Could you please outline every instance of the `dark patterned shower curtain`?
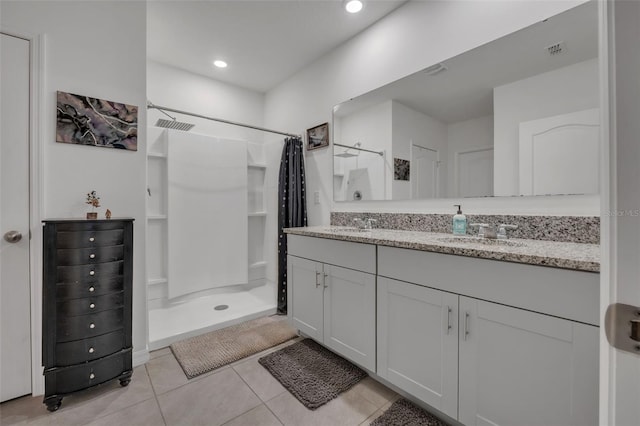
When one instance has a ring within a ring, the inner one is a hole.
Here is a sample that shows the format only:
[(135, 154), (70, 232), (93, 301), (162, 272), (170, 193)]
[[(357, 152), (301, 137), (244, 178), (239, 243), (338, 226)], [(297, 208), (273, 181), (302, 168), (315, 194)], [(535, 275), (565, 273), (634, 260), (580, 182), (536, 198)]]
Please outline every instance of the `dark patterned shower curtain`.
[(295, 227), (302, 227), (307, 225), (307, 218), (305, 188), (305, 176), (304, 165), (303, 144), (301, 138), (286, 138), (283, 149), (279, 174), (278, 201), (278, 313), (283, 314), (287, 312), (287, 240), (282, 228)]

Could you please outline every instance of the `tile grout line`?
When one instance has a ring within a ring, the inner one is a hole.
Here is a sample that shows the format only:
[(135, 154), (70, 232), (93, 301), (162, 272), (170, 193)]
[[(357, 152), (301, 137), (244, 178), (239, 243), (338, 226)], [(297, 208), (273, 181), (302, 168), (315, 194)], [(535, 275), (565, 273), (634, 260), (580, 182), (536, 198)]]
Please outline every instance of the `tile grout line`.
[[(278, 422), (282, 425), (284, 425), (283, 421), (282, 421), (260, 397), (254, 390), (246, 381), (238, 371), (233, 367), (231, 367), (232, 369), (238, 376), (249, 388), (254, 395), (260, 400), (261, 404), (265, 406), (274, 416)], [(280, 395), (285, 392), (283, 392), (274, 397), (270, 399), (273, 399)], [(246, 412), (236, 416), (236, 418), (244, 414), (246, 414)], [(250, 410), (246, 411), (248, 412), (258, 407), (255, 407)], [(235, 418), (230, 420), (227, 423), (235, 419)], [(286, 393), (286, 388), (285, 391)]]
[(167, 425), (167, 422), (162, 409), (152, 380), (147, 365), (147, 363), (145, 363), (145, 370), (149, 378), (150, 384), (152, 388), (153, 394), (160, 413), (162, 419), (165, 426)]

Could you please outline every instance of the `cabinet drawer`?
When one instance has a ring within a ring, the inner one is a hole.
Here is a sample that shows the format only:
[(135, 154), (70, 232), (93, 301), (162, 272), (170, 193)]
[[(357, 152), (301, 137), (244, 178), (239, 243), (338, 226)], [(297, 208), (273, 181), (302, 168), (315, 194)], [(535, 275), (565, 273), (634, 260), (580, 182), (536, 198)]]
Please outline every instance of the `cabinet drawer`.
[(56, 247), (60, 249), (108, 246), (120, 245), (123, 243), (124, 233), (124, 229), (114, 229), (116, 230), (100, 231), (64, 232), (58, 232), (56, 238), (57, 242)]
[(57, 324), (57, 342), (63, 342), (76, 340), (96, 336), (115, 331), (123, 327), (123, 308), (102, 312), (94, 314), (71, 317), (59, 317)]
[(359, 243), (304, 236), (289, 234), (287, 236), (288, 254), (290, 255), (338, 266), (374, 274), (376, 273), (376, 245)]
[(81, 340), (57, 344), (55, 354), (56, 366), (66, 366), (94, 360), (114, 353), (121, 350), (125, 347), (125, 339), (123, 330)]
[(124, 292), (118, 292), (100, 296), (96, 296), (79, 299), (73, 299), (61, 301), (57, 303), (57, 314), (62, 317), (71, 316), (85, 315), (123, 307), (124, 299)]
[(75, 249), (57, 249), (57, 261), (59, 266), (63, 266), (89, 264), (102, 263), (123, 260), (124, 256), (124, 246), (120, 245), (115, 246), (111, 246), (87, 248)]
[(84, 282), (91, 280), (99, 281), (123, 274), (124, 261), (116, 261), (118, 262), (113, 262), (90, 265), (68, 266), (61, 266), (57, 267), (57, 283)]
[(122, 291), (123, 289), (123, 276), (118, 276), (107, 279), (102, 279), (99, 281), (89, 281), (81, 283), (56, 284), (56, 299), (68, 299), (83, 298), (102, 295)]
[[(58, 394), (66, 394), (102, 383), (120, 376), (123, 372), (131, 369), (131, 355), (130, 351), (123, 351), (123, 352), (87, 363), (76, 366), (61, 368), (45, 372), (46, 384), (45, 395)], [(51, 389), (56, 389), (53, 393)]]
[(105, 231), (110, 230), (123, 229), (127, 221), (117, 220), (81, 220), (79, 221), (63, 221), (55, 222), (57, 231), (67, 232), (84, 231)]

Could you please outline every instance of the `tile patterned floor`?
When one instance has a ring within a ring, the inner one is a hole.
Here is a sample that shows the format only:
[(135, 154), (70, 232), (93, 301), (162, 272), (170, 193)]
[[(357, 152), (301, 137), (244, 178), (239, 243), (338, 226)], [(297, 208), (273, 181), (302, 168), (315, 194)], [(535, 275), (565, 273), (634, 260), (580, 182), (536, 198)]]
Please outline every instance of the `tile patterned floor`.
[(57, 412), (48, 413), (40, 397), (24, 397), (0, 404), (0, 426), (16, 425), (134, 425), (147, 426), (164, 425), (189, 426), (193, 425), (262, 426), (290, 425), (295, 426), (351, 426), (368, 425), (388, 408), (398, 397), (396, 393), (370, 378), (365, 379), (332, 401), (314, 411), (308, 410), (281, 386), (258, 362), (259, 357), (293, 343), (295, 340), (280, 345), (195, 378), (188, 380), (170, 350), (166, 348), (153, 352), (150, 360), (146, 365), (135, 368), (132, 382), (127, 388), (120, 388), (117, 380), (98, 388), (78, 393), (64, 398), (62, 406)]

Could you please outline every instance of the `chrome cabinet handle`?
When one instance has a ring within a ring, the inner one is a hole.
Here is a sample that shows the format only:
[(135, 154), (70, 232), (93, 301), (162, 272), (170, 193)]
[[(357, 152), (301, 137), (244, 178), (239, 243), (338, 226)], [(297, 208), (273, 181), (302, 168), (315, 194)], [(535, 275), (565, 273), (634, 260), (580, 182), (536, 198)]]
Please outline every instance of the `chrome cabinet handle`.
[(449, 334), (452, 328), (451, 322), (451, 318), (452, 308), (448, 306), (447, 307), (447, 327), (446, 334)]
[(94, 329), (95, 328), (95, 324), (94, 323), (90, 323), (89, 326), (90, 329)]
[(89, 379), (93, 379), (95, 378), (95, 374), (93, 373), (92, 372), (89, 376)]
[(89, 256), (90, 259), (93, 259), (97, 256), (93, 253), (91, 253)]
[(94, 353), (94, 348), (92, 347), (90, 347), (88, 351), (90, 354)]
[(326, 283), (327, 277), (328, 279), (328, 274), (326, 273), (324, 273), (323, 280), (323, 284), (324, 288), (328, 288), (328, 285)]
[(92, 302), (89, 306), (90, 309), (94, 309), (95, 308), (95, 304), (93, 303)]
[(94, 237), (90, 237), (89, 240), (90, 242), (94, 242), (95, 240), (95, 238)]
[(19, 242), (22, 238), (22, 234), (18, 231), (14, 230), (12, 230), (5, 233), (4, 236), (5, 241), (9, 242), (10, 243), (15, 243)]
[(91, 276), (95, 275), (95, 270), (94, 272), (93, 270), (89, 272), (90, 277)]
[(470, 315), (468, 312), (465, 312), (464, 329), (464, 340), (466, 341), (468, 336), (470, 335), (469, 321)]
[(95, 287), (91, 286), (90, 288), (89, 286), (89, 292), (93, 292), (95, 291)]
[(317, 289), (320, 285), (319, 278), (321, 274), (321, 272), (317, 271), (315, 272), (316, 276), (316, 287)]

